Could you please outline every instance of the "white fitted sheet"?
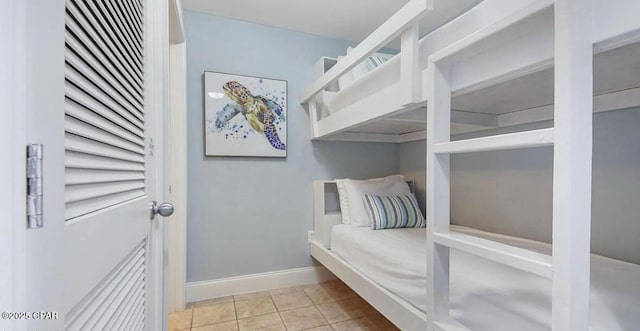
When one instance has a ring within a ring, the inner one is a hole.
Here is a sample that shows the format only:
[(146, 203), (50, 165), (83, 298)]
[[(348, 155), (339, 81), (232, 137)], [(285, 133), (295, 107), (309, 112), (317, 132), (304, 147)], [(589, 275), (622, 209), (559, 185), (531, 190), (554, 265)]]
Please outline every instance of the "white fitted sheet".
[[(549, 330), (551, 314), (551, 280), (451, 249), (451, 315), (474, 330), (508, 331)], [(346, 225), (333, 226), (331, 240), (331, 251), (384, 288), (404, 299), (421, 310), (426, 311), (426, 229), (408, 229), (374, 230)], [(591, 272), (590, 330), (640, 330), (640, 266), (599, 256), (592, 255)], [(548, 254), (552, 247), (548, 244), (461, 227), (452, 227), (453, 230)]]

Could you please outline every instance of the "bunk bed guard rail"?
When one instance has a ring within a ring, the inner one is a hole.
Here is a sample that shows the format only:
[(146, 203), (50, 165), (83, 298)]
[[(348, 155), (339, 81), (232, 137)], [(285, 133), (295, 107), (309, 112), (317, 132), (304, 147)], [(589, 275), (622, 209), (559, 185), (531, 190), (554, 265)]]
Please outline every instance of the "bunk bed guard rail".
[(401, 54), (402, 58), (401, 71), (401, 79), (406, 86), (403, 90), (407, 91), (408, 102), (417, 101), (420, 95), (420, 82), (421, 78), (418, 68), (419, 63), (418, 58), (419, 37), (418, 26), (420, 19), (433, 10), (433, 0), (412, 0), (402, 8), (360, 43), (340, 61), (319, 78), (309, 87), (302, 92), (300, 99), (300, 104), (307, 104), (318, 94), (343, 75), (351, 70), (370, 55), (386, 45), (401, 35)]

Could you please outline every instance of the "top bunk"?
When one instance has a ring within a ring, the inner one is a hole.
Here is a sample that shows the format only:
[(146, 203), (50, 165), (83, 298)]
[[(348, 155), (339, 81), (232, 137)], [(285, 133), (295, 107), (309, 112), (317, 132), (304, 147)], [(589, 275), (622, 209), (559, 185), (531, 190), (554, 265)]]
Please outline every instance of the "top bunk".
[[(321, 58), (316, 67), (316, 81), (304, 90), (300, 98), (302, 104), (308, 105), (312, 140), (333, 140), (402, 143), (426, 138), (427, 78), (428, 62), (436, 62), (451, 69), (452, 100), (451, 135), (544, 121), (553, 119), (554, 15), (552, 0), (484, 0), (460, 16), (418, 40), (418, 24), (421, 19), (429, 19), (429, 13), (433, 8), (433, 0), (412, 0), (349, 53), (341, 59)], [(632, 14), (640, 11), (640, 2), (593, 0), (594, 80), (594, 112), (622, 109), (640, 105), (640, 22)], [(401, 44), (399, 53), (345, 87), (338, 81), (399, 35)]]

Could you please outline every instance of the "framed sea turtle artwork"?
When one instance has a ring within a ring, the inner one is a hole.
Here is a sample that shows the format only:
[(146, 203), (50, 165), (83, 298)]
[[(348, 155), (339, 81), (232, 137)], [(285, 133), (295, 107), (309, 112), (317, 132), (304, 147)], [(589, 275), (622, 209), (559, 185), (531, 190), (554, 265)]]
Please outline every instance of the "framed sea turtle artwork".
[(287, 149), (287, 81), (274, 79), (205, 71), (204, 76), (204, 102), (205, 156), (282, 157), (286, 157)]

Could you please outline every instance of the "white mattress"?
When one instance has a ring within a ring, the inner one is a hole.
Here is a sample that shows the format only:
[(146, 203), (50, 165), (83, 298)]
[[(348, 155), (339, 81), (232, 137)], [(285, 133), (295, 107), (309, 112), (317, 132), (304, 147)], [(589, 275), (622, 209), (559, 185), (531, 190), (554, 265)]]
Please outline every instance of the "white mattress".
[[(470, 255), (456, 250), (451, 250), (451, 315), (473, 330), (509, 331), (550, 330), (551, 306), (551, 280)], [(367, 228), (355, 228), (348, 225), (333, 226), (331, 240), (331, 251), (384, 288), (401, 297), (421, 310), (426, 311), (426, 238), (425, 229), (371, 230)], [(598, 256), (592, 254), (591, 274), (590, 330), (640, 330), (640, 266)], [(452, 227), (453, 231), (458, 231), (548, 254), (551, 245), (542, 243), (460, 227)]]

